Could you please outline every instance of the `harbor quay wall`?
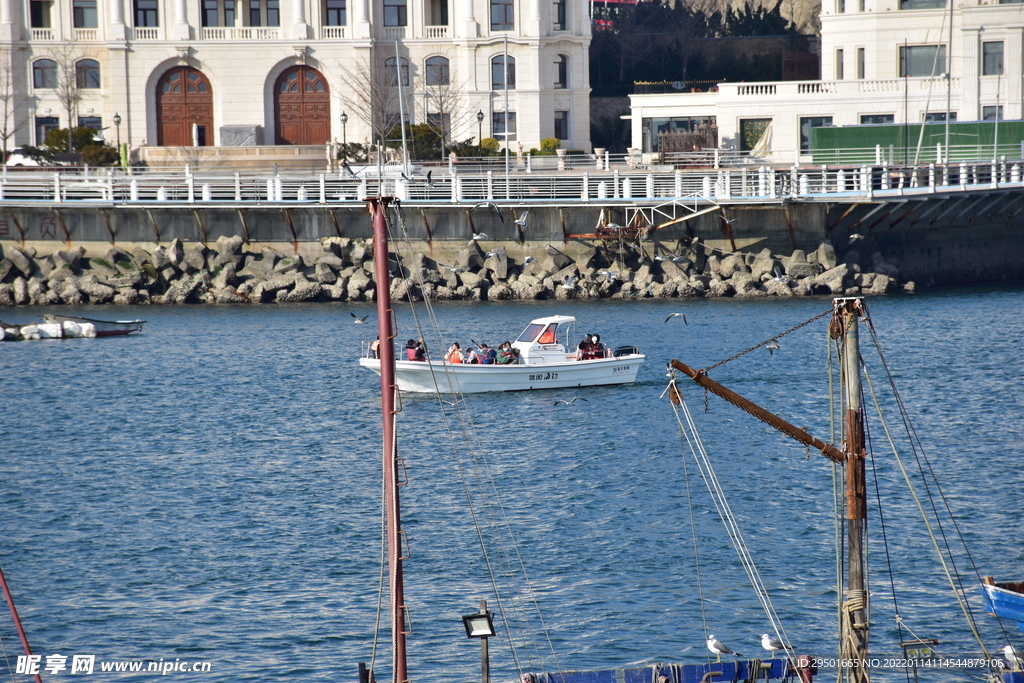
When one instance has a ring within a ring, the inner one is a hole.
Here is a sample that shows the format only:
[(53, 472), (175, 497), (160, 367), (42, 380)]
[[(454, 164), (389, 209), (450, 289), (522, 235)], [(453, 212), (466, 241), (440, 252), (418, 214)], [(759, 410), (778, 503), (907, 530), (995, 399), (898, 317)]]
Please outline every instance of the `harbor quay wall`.
[[(981, 193), (929, 201), (738, 203), (679, 222), (670, 221), (700, 209), (636, 204), (503, 206), (504, 222), (491, 206), (404, 205), (390, 216), (403, 271), (397, 270), (393, 294), (431, 295), (441, 299), (686, 296), (744, 296), (882, 293), (923, 285), (1024, 279), (1024, 245), (1017, 216), (1024, 203), (1010, 194)], [(59, 204), (0, 206), (0, 305), (75, 303), (157, 303), (316, 300), (366, 300), (373, 299), (371, 225), (365, 206), (197, 205), (186, 207)], [(626, 225), (631, 221), (651, 227), (640, 241), (594, 239), (597, 223)], [(512, 221), (526, 214), (525, 227)]]

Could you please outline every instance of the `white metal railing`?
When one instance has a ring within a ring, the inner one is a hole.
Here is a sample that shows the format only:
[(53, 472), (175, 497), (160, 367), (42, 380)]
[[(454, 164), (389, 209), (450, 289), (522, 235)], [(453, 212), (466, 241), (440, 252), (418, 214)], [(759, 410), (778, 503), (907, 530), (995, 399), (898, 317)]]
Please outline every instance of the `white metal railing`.
[(431, 181), (427, 182), (424, 168), (413, 175), (411, 182), (402, 177), (352, 177), (346, 172), (199, 172), (182, 169), (133, 169), (131, 174), (109, 169), (6, 169), (0, 177), (0, 201), (25, 203), (86, 201), (197, 204), (207, 203), (290, 204), (325, 204), (356, 203), (379, 192), (413, 202), (432, 202), (449, 205), (487, 201), (535, 204), (577, 205), (595, 202), (658, 203), (669, 201), (708, 205), (741, 202), (761, 203), (786, 200), (829, 201), (998, 189), (1024, 190), (1020, 144), (1001, 146), (998, 160), (953, 161), (948, 164), (922, 163), (916, 164), (872, 163), (835, 166), (750, 167), (649, 172), (631, 170), (618, 163), (610, 172), (593, 170), (552, 173), (528, 173), (524, 169), (492, 170), (470, 173), (459, 167), (453, 175), (442, 166), (432, 168)]
[(426, 26), (426, 38), (431, 39), (444, 38), (448, 38), (448, 26)]
[(346, 26), (323, 26), (321, 29), (321, 39), (346, 39)]
[(202, 39), (213, 41), (257, 41), (278, 40), (280, 35), (279, 27), (207, 27), (202, 29)]
[(136, 27), (132, 29), (132, 40), (145, 41), (159, 40), (159, 28), (153, 27)]
[(55, 38), (55, 31), (51, 28), (30, 28), (30, 40), (35, 41), (53, 41)]
[(383, 37), (388, 40), (403, 40), (406, 36), (406, 27), (384, 27), (383, 32)]
[(78, 42), (94, 42), (99, 40), (99, 30), (95, 28), (74, 28), (73, 39)]

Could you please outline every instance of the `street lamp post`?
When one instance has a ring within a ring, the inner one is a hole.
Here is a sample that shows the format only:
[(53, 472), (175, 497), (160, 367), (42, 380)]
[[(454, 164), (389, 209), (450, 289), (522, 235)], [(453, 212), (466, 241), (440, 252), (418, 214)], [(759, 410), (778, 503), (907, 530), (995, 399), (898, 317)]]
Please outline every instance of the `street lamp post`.
[(479, 110), (476, 116), (478, 123), (478, 146), (482, 141), (482, 121), (484, 120), (485, 116), (481, 109)]
[(480, 601), (480, 612), (476, 614), (464, 615), (462, 617), (468, 638), (481, 638), (481, 653), (482, 683), (490, 683), (488, 644), (488, 638), (496, 635), (493, 623), (493, 614), (487, 611), (487, 604), (485, 599)]
[(116, 130), (117, 152), (119, 165), (123, 167), (123, 163), (121, 150), (120, 127), (122, 120), (119, 114), (115, 113), (113, 120)]
[(340, 119), (343, 129), (343, 144), (342, 151), (343, 159), (347, 160), (347, 126), (348, 116), (346, 112), (342, 112)]

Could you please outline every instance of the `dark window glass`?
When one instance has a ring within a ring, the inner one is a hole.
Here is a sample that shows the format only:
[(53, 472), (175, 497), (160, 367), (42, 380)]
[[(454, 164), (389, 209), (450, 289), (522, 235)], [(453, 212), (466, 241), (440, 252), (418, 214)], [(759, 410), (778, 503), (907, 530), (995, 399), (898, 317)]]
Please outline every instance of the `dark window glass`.
[(865, 79), (865, 48), (857, 48), (857, 79)]
[(861, 125), (880, 124), (890, 124), (894, 123), (894, 114), (872, 114), (870, 115), (861, 115), (860, 120)]
[(279, 0), (266, 0), (267, 26), (276, 27), (280, 26), (280, 4)]
[(46, 135), (49, 131), (59, 129), (60, 126), (58, 117), (48, 117), (36, 117), (35, 121), (36, 129), (36, 144), (41, 145), (44, 143)]
[(900, 9), (903, 10), (926, 9), (946, 8), (946, 4), (945, 0), (900, 0)]
[(96, 28), (98, 25), (97, 8), (97, 4), (96, 0), (73, 0), (73, 16), (74, 28)]
[(56, 88), (58, 83), (56, 62), (48, 59), (40, 59), (33, 63), (33, 84), (35, 88)]
[(262, 25), (261, 10), (261, 0), (249, 0), (249, 26), (258, 27)]
[(407, 9), (406, 0), (384, 0), (384, 26), (406, 26), (407, 22)]
[[(385, 65), (386, 79), (389, 86), (398, 86), (396, 71), (396, 59), (393, 57), (385, 60)], [(408, 61), (403, 58), (401, 61), (401, 69), (402, 87), (409, 87), (409, 70)]]
[(51, 23), (50, 16), (52, 3), (48, 0), (32, 0), (30, 3), (30, 22), (32, 28), (51, 28)]
[(79, 116), (77, 126), (89, 128), (99, 133), (102, 129), (102, 119), (99, 117), (83, 117)]
[(135, 27), (158, 27), (158, 5), (157, 0), (135, 0), (134, 6), (135, 12)]
[(946, 72), (946, 45), (931, 46), (900, 46), (899, 51), (900, 58), (899, 70), (899, 77), (927, 77), (940, 76)]
[(557, 55), (555, 62), (556, 72), (556, 79), (554, 85), (555, 89), (563, 89), (568, 88), (568, 57), (565, 55)]
[[(504, 64), (505, 54), (494, 56), (491, 61), (492, 67), (492, 89), (497, 90), (502, 90), (505, 88), (504, 75), (505, 69)], [(509, 55), (507, 68), (508, 74), (508, 89), (514, 89), (516, 81), (515, 74), (515, 59)]]
[[(930, 112), (925, 114), (924, 119), (925, 122), (946, 122), (946, 112)], [(954, 122), (957, 120), (957, 116), (956, 112), (951, 112), (950, 117), (950, 122)]]
[(219, 17), (218, 4), (217, 0), (203, 0), (202, 7), (202, 27), (216, 27), (220, 25)]
[(812, 150), (811, 141), (811, 129), (819, 127), (832, 126), (833, 120), (832, 116), (817, 116), (813, 117), (800, 117), (801, 152), (808, 152)]
[(986, 121), (1003, 120), (1003, 105), (997, 106), (982, 106), (982, 120)]
[(439, 85), (448, 85), (450, 81), (450, 70), (449, 59), (442, 57), (437, 56), (426, 59), (426, 85), (430, 86)]
[(982, 53), (983, 58), (982, 63), (982, 75), (1001, 75), (1004, 73), (1003, 68), (1003, 42), (999, 41), (997, 42), (984, 42), (982, 46)]
[(224, 0), (224, 26), (231, 27), (235, 25), (235, 15), (236, 7), (235, 0)]
[(748, 151), (752, 150), (768, 129), (771, 123), (772, 119), (768, 118), (762, 119), (740, 119), (740, 151)]
[(558, 31), (563, 31), (567, 28), (566, 5), (565, 0), (557, 0), (554, 4), (554, 29)]
[[(500, 141), (506, 140), (505, 129), (506, 112), (492, 112), (492, 137)], [(516, 140), (516, 112), (508, 112), (508, 140)]]
[(556, 111), (554, 121), (554, 137), (560, 140), (569, 140), (569, 111)]
[(100, 80), (100, 66), (98, 62), (94, 60), (88, 59), (79, 61), (76, 65), (76, 80), (78, 88), (89, 89), (97, 89), (101, 87)]
[(491, 31), (509, 31), (514, 29), (514, 7), (513, 0), (491, 0), (490, 6), (491, 22)]
[(326, 0), (327, 18), (327, 26), (343, 26), (347, 25), (346, 16), (346, 0)]

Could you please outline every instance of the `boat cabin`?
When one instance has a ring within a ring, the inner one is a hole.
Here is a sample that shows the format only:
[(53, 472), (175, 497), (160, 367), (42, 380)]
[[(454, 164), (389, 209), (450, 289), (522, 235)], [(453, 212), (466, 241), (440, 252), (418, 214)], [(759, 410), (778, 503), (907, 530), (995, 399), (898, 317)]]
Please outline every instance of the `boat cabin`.
[(574, 349), (575, 329), (575, 318), (570, 316), (551, 316), (533, 320), (512, 345), (520, 352), (520, 363), (528, 365), (563, 363), (569, 360), (577, 360)]

